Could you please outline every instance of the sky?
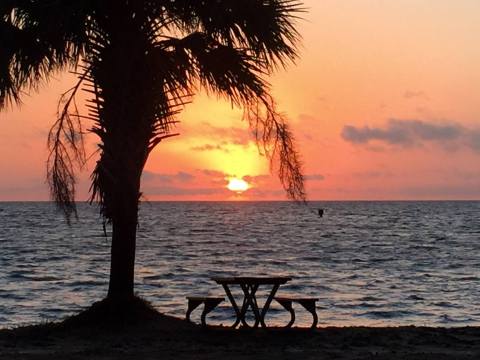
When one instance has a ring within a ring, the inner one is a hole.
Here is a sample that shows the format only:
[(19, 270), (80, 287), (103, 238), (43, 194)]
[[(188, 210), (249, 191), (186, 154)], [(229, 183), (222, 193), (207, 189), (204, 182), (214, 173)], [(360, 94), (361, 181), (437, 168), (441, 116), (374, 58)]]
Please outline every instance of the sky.
[[(303, 38), (298, 60), (269, 78), (279, 108), (289, 119), (302, 158), (309, 200), (397, 200), (480, 199), (480, 47), (477, 42), (480, 31), (480, 0), (306, 0), (308, 11), (296, 25)], [(269, 162), (257, 148), (240, 109), (231, 108), (230, 103), (199, 93), (179, 116), (178, 136), (165, 140), (151, 154), (142, 178), (143, 200), (285, 200), (286, 196)], [(37, 93), (24, 98), (24, 105), (0, 113), (0, 201), (23, 200), (49, 200), (46, 181), (47, 133), (54, 120), (58, 98), (72, 83), (73, 75), (59, 75)], [(87, 148), (92, 154), (89, 164), (78, 176), (78, 200), (88, 199), (89, 177), (95, 161), (95, 136), (89, 135)], [(230, 190), (226, 187), (231, 179), (245, 180), (249, 188), (243, 192)]]

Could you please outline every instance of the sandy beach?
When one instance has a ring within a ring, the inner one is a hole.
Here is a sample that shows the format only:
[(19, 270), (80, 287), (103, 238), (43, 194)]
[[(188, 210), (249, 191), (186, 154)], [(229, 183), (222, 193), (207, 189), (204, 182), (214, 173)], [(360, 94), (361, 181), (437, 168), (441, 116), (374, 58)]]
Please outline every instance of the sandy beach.
[(214, 327), (205, 329), (182, 320), (162, 315), (151, 309), (148, 314), (139, 316), (133, 310), (131, 318), (112, 321), (99, 318), (92, 323), (92, 316), (78, 315), (63, 322), (25, 327), (0, 331), (0, 359), (38, 360), (55, 359), (92, 359), (96, 360), (125, 359), (273, 359), (420, 359), (424, 360), (461, 359), (480, 359), (480, 327), (450, 328), (404, 327), (388, 328), (348, 327), (341, 328), (328, 327), (315, 330), (294, 328), (290, 330), (277, 328), (253, 330), (233, 330), (228, 328)]

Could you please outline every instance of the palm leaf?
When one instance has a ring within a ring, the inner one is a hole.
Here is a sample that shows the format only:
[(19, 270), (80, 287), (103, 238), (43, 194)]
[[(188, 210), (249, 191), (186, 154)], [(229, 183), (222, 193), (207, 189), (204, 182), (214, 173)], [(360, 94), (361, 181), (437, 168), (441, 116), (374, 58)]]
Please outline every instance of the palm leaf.
[(293, 0), (220, 0), (204, 0), (200, 1), (192, 0), (181, 0), (177, 1), (159, 1), (176, 21), (178, 27), (188, 32), (200, 31), (208, 34), (227, 46), (247, 49), (264, 64), (268, 69), (279, 64), (284, 65), (286, 60), (292, 60), (297, 56), (296, 47), (299, 37), (294, 23), (300, 13), (304, 11), (299, 1)]

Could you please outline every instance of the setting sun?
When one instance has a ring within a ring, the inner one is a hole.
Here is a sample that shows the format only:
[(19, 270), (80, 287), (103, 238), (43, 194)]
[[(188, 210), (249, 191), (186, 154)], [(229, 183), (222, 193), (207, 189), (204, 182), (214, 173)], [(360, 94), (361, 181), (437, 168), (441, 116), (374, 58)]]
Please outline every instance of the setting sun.
[(249, 189), (250, 187), (248, 183), (245, 180), (236, 178), (233, 178), (229, 180), (229, 184), (227, 186), (228, 189), (235, 192), (240, 193), (245, 191)]

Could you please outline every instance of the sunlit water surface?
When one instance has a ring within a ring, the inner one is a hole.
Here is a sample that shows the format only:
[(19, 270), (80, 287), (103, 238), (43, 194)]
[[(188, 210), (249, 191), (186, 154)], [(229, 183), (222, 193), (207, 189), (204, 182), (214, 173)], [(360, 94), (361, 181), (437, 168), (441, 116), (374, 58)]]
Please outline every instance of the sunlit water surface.
[[(480, 325), (480, 202), (338, 202), (312, 203), (307, 207), (285, 202), (259, 203), (218, 203), (192, 202), (188, 203), (142, 203), (137, 252), (136, 291), (162, 312), (179, 317), (184, 317), (186, 304), (185, 296), (189, 294), (223, 294), (223, 290), (209, 279), (213, 276), (234, 275), (288, 275), (295, 279), (281, 287), (279, 293), (318, 296), (319, 325), (410, 325), (453, 326)], [(76, 312), (105, 296), (108, 284), (110, 240), (104, 237), (101, 222), (94, 207), (79, 204), (79, 220), (69, 227), (50, 203), (0, 203), (0, 328), (61, 318)], [(233, 313), (226, 301), (210, 317), (212, 322), (227, 325), (233, 322)], [(288, 322), (288, 317), (275, 302), (267, 317), (267, 323), (280, 325)], [(310, 316), (297, 307), (298, 325), (309, 325)], [(314, 211), (318, 208), (325, 208), (325, 215), (321, 219)]]

